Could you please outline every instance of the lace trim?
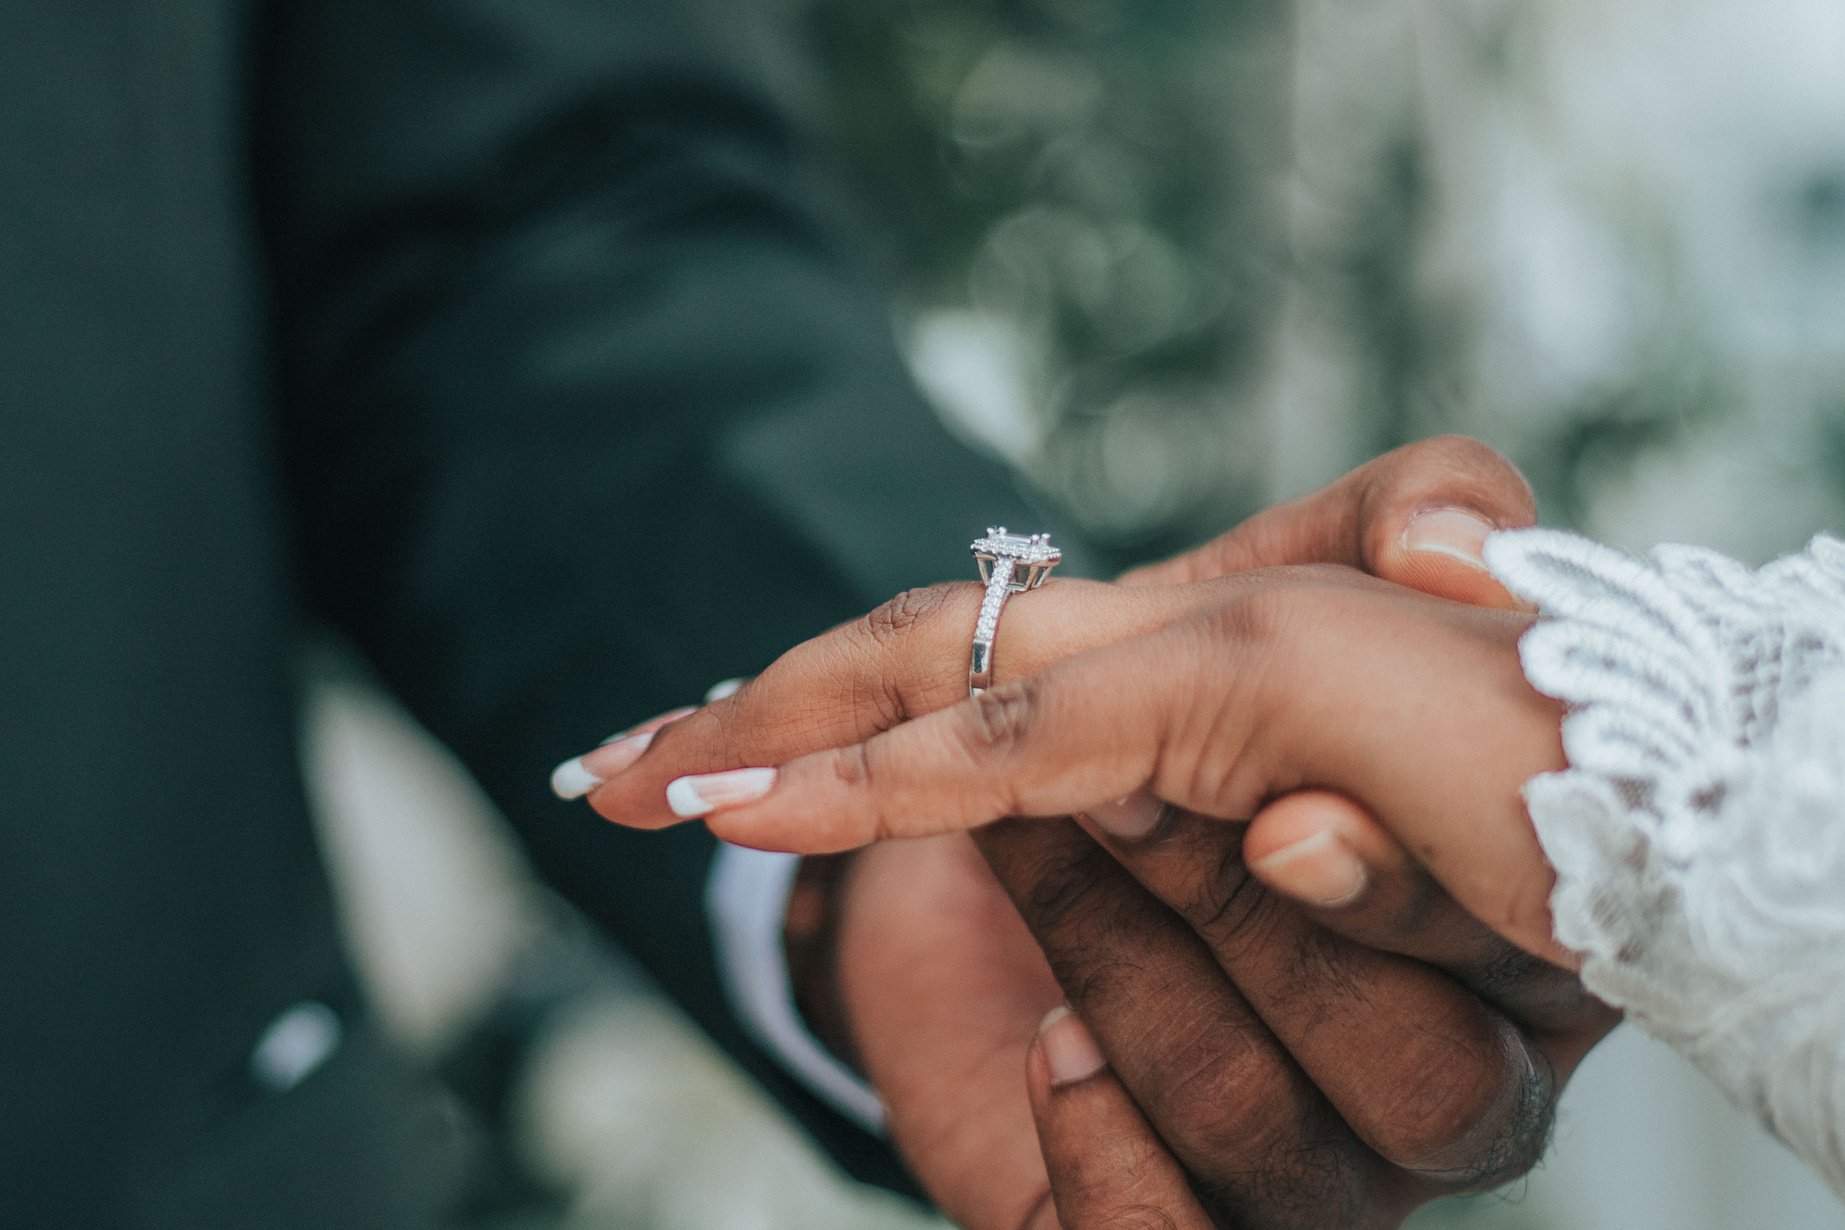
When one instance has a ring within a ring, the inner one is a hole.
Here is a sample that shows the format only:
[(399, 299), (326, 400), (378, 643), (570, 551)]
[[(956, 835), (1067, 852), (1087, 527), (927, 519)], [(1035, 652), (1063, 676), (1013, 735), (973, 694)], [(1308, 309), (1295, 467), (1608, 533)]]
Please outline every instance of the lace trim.
[(1758, 571), (1701, 548), (1665, 546), (1640, 559), (1558, 531), (1532, 530), (1494, 535), (1485, 548), (1490, 569), (1512, 592), (1539, 605), (1544, 617), (1520, 643), (1524, 669), (1534, 688), (1567, 704), (1563, 741), (1570, 768), (1529, 782), (1524, 793), (1538, 836), (1559, 877), (1552, 903), (1558, 940), (1583, 956), (1585, 985), (1688, 1057), (1845, 1195), (1845, 544), (1827, 537)]

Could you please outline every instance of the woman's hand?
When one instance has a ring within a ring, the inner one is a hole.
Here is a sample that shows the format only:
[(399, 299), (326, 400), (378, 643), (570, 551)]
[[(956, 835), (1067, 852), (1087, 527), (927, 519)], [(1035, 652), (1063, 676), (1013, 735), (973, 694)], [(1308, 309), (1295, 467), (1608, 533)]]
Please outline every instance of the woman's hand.
[[(1552, 877), (1523, 811), (1519, 788), (1534, 774), (1562, 767), (1558, 708), (1525, 684), (1515, 648), (1528, 617), (1434, 599), (1342, 569), (1265, 570), (1187, 586), (1115, 588), (1060, 582), (1013, 602), (999, 657), (1029, 674), (941, 709), (955, 672), (938, 666), (924, 678), (852, 676), (858, 706), (836, 704), (836, 690), (797, 684), (850, 669), (853, 638), (928, 644), (921, 661), (954, 662), (977, 595), (953, 588), (912, 595), (860, 627), (824, 636), (785, 658), (736, 698), (678, 723), (633, 768), (609, 781), (592, 800), (611, 819), (644, 826), (673, 822), (666, 786), (686, 769), (724, 764), (738, 728), (764, 757), (741, 772), (694, 773), (672, 793), (697, 799), (711, 829), (726, 840), (759, 847), (827, 853), (881, 840), (978, 827), (1002, 817), (1093, 813), (1115, 801), (1145, 796), (1213, 820), (1249, 820), (1274, 800), (1300, 790), (1330, 791), (1363, 803), (1467, 911), (1527, 951), (1565, 961), (1550, 937), (1547, 903)], [(1113, 844), (1129, 865), (1157, 833)], [(781, 758), (776, 751), (819, 745), (823, 750)], [(1134, 830), (1133, 818), (1105, 826), (1117, 835)]]

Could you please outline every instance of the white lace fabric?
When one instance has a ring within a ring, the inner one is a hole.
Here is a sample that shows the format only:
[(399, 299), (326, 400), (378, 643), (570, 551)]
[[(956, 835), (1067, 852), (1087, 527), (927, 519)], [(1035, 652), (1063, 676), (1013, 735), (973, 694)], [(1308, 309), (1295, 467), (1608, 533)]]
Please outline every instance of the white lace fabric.
[(1559, 876), (1552, 903), (1558, 941), (1583, 956), (1583, 979), (1592, 991), (1686, 1056), (1845, 1195), (1845, 542), (1817, 537), (1806, 550), (1754, 571), (1711, 551), (1665, 545), (1641, 559), (1559, 531), (1531, 530), (1496, 534), (1486, 544), (1487, 564), (1513, 593), (1537, 604), (1544, 618), (1520, 642), (1524, 670), (1534, 688), (1567, 704), (1562, 734), (1569, 768), (1528, 782), (1524, 795), (1539, 838)]

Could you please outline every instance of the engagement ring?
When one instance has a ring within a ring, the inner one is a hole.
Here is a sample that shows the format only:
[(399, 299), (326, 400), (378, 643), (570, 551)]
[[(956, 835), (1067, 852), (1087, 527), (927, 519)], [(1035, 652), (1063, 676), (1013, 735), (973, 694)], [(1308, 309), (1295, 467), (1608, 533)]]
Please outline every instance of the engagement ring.
[(972, 543), (970, 548), (979, 567), (980, 575), (987, 588), (974, 630), (969, 669), (969, 695), (978, 695), (993, 684), (993, 648), (1000, 616), (1010, 596), (1040, 587), (1061, 559), (1061, 551), (1050, 543), (1050, 534), (1014, 535), (1002, 526), (988, 528), (985, 536)]

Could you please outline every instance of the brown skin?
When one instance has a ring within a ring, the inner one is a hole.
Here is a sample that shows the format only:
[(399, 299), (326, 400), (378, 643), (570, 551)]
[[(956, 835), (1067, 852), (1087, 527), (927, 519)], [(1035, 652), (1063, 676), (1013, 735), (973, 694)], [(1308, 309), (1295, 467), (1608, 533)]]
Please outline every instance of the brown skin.
[[(1054, 1079), (1043, 1036), (1035, 1039), (1028, 1055), (1027, 1087), (1044, 1155), (1049, 1161), (1059, 1223), (1066, 1230), (1211, 1230), (1216, 1225), (1156, 1133), (1115, 1074), (1106, 1067), (1074, 1082)], [(1056, 1028), (1087, 1033), (1082, 1021), (1074, 1017)]]
[[(851, 724), (842, 709), (860, 697), (862, 719), (890, 727), (860, 741), (780, 758), (780, 780), (766, 798), (714, 812), (706, 823), (725, 840), (816, 854), (851, 849), (876, 841), (975, 829), (1002, 817), (1069, 815), (1144, 789), (1178, 807), (1215, 819), (1247, 820), (1280, 797), (1305, 789), (1332, 791), (1360, 801), (1472, 915), (1528, 951), (1564, 959), (1549, 938), (1547, 900), (1553, 879), (1521, 806), (1520, 788), (1531, 776), (1563, 768), (1559, 708), (1525, 683), (1516, 648), (1530, 617), (1439, 600), (1338, 567), (1259, 570), (1186, 586), (1120, 588), (1073, 582), (1036, 593), (1028, 610), (1038, 645), (1077, 646), (1074, 652), (974, 698), (896, 724), (859, 681), (821, 708), (833, 729)], [(663, 791), (639, 783), (702, 762), (716, 745), (738, 745), (738, 729), (796, 694), (815, 704), (813, 688), (837, 673), (856, 633), (845, 628), (792, 651), (725, 707), (714, 706), (670, 728), (631, 772), (603, 786), (595, 805), (641, 827), (671, 822)], [(943, 640), (978, 595), (955, 585), (904, 597), (905, 641)], [(1123, 627), (1129, 634), (1096, 647), (1084, 645)], [(914, 694), (927, 699), (944, 690), (939, 683)]]
[(869, 849), (858, 856), (845, 883), (837, 976), (860, 1065), (886, 1102), (892, 1140), (955, 1224), (983, 1229), (1018, 1230), (1044, 1202), (1048, 1182), (1020, 1081), (1020, 1052), (1041, 1018), (1064, 997), (1044, 957), (970, 840), (960, 834)]
[[(1512, 951), (1409, 870), (1394, 842), (1373, 853), (1373, 891), (1340, 911), (1370, 944), (1339, 938), (1339, 916), (1315, 920), (1257, 885), (1237, 854), (1243, 829), (1193, 815), (1172, 820), (1156, 840), (1100, 850), (1065, 821), (1007, 822), (979, 835), (1000, 878), (1011, 886), (1072, 1005), (1091, 1023), (1124, 1082), (1224, 1224), (1387, 1226), (1429, 1197), (1512, 1177), (1534, 1161), (1556, 1088), (1614, 1019), (1563, 972)], [(1069, 719), (1093, 716), (1102, 735), (1048, 768), (1025, 769), (1044, 747), (1068, 745), (1068, 734), (1051, 734), (999, 762), (994, 730), (1028, 735), (1034, 722), (985, 718), (981, 738), (927, 742), (916, 765), (876, 759), (868, 776), (820, 762), (813, 787), (791, 774), (766, 803), (713, 817), (725, 836), (765, 834), (778, 819), (750, 816), (773, 805), (793, 813), (800, 829), (860, 817), (951, 817), (969, 780), (1015, 780), (1021, 789), (1076, 789), (1104, 799), (1134, 784), (1069, 785), (1137, 745), (1123, 730), (1160, 730), (1153, 717), (1110, 712), (1137, 692), (1109, 674), (1109, 704), (1073, 704)], [(1352, 622), (1375, 628), (1373, 651), (1411, 649), (1409, 629), (1438, 611), (1468, 633), (1447, 650), (1462, 677), (1483, 677), (1482, 663), (1504, 657), (1512, 675), (1479, 690), (1518, 702), (1433, 743), (1493, 738), (1493, 727), (1529, 755), (1503, 770), (1511, 807), (1526, 776), (1561, 762), (1553, 706), (1523, 689), (1510, 648), (1523, 619), (1464, 609), (1341, 575), (1246, 576), (1235, 601), (1271, 601), (1270, 589), (1353, 606)], [(873, 1062), (866, 1035), (905, 1036), (875, 1019), (912, 999), (904, 980), (944, 972), (920, 938), (857, 991), (860, 1048), (881, 1088), (904, 1089), (898, 1074)], [(1182, 648), (1229, 616), (1213, 609), (1151, 634), (1148, 653), (1207, 694), (1230, 686)], [(987, 1048), (987, 1072), (1003, 1065), (996, 1055), (1045, 1003), (1019, 1003)], [(1240, 787), (1244, 800), (1220, 815), (1250, 815), (1262, 799), (1300, 784), (1294, 777)], [(892, 913), (884, 945), (899, 946), (918, 913), (874, 893), (868, 903)], [(1381, 690), (1388, 695), (1440, 679), (1416, 653), (1399, 653), (1406, 676)], [(1254, 694), (1243, 704), (1218, 704), (1212, 712), (1252, 712), (1266, 720), (1272, 713)], [(964, 1139), (970, 1172), (994, 1156), (986, 1141)], [(885, 843), (872, 853), (899, 864), (914, 843)], [(1401, 601), (1416, 614), (1400, 627), (1383, 616)], [(1449, 810), (1483, 816), (1479, 798), (1462, 798)], [(861, 789), (896, 789), (895, 801), (855, 797)], [(1292, 727), (1276, 728), (1279, 748), (1305, 737)], [(1302, 728), (1316, 727), (1337, 710), (1309, 710)], [(1086, 654), (1044, 671), (1046, 681), (1088, 659)], [(1517, 840), (1511, 857), (1489, 856), (1491, 867), (1518, 867)], [(993, 813), (1020, 810), (1020, 795), (1006, 794)], [(907, 733), (949, 719), (953, 711), (900, 728)], [(894, 1061), (926, 1059), (915, 1039)], [(1189, 762), (1172, 771), (1183, 780), (1206, 777)], [(1342, 657), (1319, 655), (1336, 678)], [(909, 789), (929, 793), (919, 811)], [(1207, 726), (1207, 745), (1228, 736)], [(1053, 801), (1046, 814), (1077, 805)]]
[[(1123, 1084), (1164, 1139), (1168, 1166), (1184, 1166), (1217, 1223), (1242, 1227), (1391, 1226), (1428, 1197), (1510, 1178), (1535, 1161), (1562, 1076), (1613, 1020), (1567, 980), (1517, 954), (1407, 870), (1414, 865), (1375, 820), (1349, 803), (1339, 817), (1369, 856), (1400, 870), (1346, 909), (1369, 946), (1339, 936), (1344, 917), (1307, 918), (1242, 871), (1243, 826), (1184, 820), (1138, 850), (1102, 847), (1068, 822), (1012, 822), (983, 829), (976, 848), (960, 835), (872, 846), (843, 880), (837, 974), (847, 1041), (889, 1104), (895, 1141), (951, 1216), (977, 1230), (1052, 1226), (1046, 1188), (1055, 1185), (1069, 1230), (1078, 1228), (1058, 1179), (1113, 1155), (1081, 1133), (1059, 1136), (1047, 1175), (1016, 1065), (1044, 1010), (1065, 995), (1094, 1027)], [(855, 744), (965, 698), (960, 663), (978, 592), (953, 587), (913, 593), (783, 659), (736, 697), (676, 724), (591, 800), (602, 813), (626, 823), (670, 823), (660, 801), (666, 780), (685, 772), (795, 761), (769, 801), (713, 820), (725, 835), (765, 841), (826, 831), (835, 849), (862, 832), (838, 810), (850, 794), (886, 784), (859, 776), (848, 758), (804, 762), (830, 780), (797, 780), (798, 757)], [(1482, 571), (1446, 557), (1404, 550), (1403, 527), (1425, 507), (1474, 507), (1496, 526), (1530, 523), (1529, 495), (1510, 467), (1472, 442), (1439, 440), (1383, 458), (1312, 498), (1268, 512), (1190, 557), (1134, 577), (1136, 590), (1061, 581), (1011, 608), (1002, 627), (999, 671), (1016, 678), (1114, 646), (1129, 647), (1222, 617), (1225, 584), (1162, 584), (1280, 562), (1313, 560), (1360, 566), (1459, 598), (1512, 604)], [(886, 829), (956, 827), (971, 818), (964, 806), (927, 820), (898, 818), (888, 797), (873, 814)], [(788, 814), (786, 799), (818, 801), (833, 827), (820, 831)], [(1088, 767), (1061, 761), (1060, 771), (1079, 794), (1099, 779)], [(1322, 588), (1364, 588), (1342, 571), (1316, 577)], [(1229, 584), (1271, 588), (1272, 577)]]

